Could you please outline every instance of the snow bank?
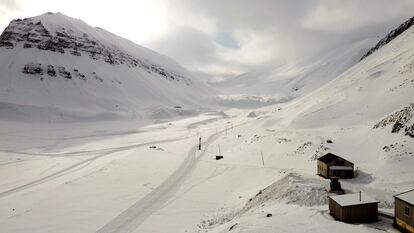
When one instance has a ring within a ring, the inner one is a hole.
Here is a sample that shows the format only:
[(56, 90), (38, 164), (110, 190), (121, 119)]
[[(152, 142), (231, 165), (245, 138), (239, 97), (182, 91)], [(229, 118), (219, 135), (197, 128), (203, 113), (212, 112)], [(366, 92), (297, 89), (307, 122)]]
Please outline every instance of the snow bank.
[(294, 204), (302, 206), (314, 206), (323, 205), (327, 203), (327, 194), (324, 183), (321, 179), (313, 178), (303, 175), (296, 173), (290, 173), (285, 177), (269, 186), (261, 191), (255, 196), (249, 200), (249, 201), (243, 208), (241, 212), (246, 212), (253, 208), (264, 205), (268, 203), (275, 202), (284, 202), (290, 204)]

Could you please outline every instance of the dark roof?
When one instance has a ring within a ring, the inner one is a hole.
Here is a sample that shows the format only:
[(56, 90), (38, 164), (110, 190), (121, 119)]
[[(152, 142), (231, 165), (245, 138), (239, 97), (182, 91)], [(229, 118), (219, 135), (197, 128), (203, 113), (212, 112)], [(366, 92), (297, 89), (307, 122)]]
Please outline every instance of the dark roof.
[(339, 158), (340, 159), (347, 161), (352, 164), (353, 164), (353, 163), (341, 157), (331, 153), (328, 153), (319, 158), (317, 160), (321, 161), (325, 163), (328, 163), (334, 160)]

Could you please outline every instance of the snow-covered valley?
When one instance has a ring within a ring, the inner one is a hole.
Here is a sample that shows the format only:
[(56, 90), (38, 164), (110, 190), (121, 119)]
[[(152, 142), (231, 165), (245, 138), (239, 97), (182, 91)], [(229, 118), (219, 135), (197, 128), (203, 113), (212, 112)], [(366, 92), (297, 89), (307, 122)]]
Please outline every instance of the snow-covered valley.
[[(223, 90), (242, 84), (248, 89), (250, 79), (255, 85), (250, 93), (226, 93), (222, 96), (217, 96), (218, 91), (200, 82), (185, 70), (166, 58), (168, 62), (143, 48), (135, 48), (156, 57), (152, 60), (184, 74), (183, 80), (192, 80), (189, 85), (181, 80), (170, 80), (156, 72), (148, 73), (146, 69), (105, 63), (106, 49), (102, 50), (103, 57), (94, 60), (83, 50), (81, 58), (72, 54), (26, 48), (17, 39), (19, 48), (0, 48), (2, 58), (17, 56), (22, 58), (15, 63), (10, 59), (0, 59), (0, 177), (0, 232), (352, 232), (399, 232), (392, 227), (392, 220), (382, 217), (377, 222), (364, 224), (348, 224), (337, 221), (329, 214), (327, 202), (329, 181), (316, 175), (316, 159), (330, 151), (356, 163), (356, 175), (355, 179), (341, 180), (343, 188), (348, 192), (363, 191), (378, 201), (382, 212), (393, 213), (394, 203), (393, 195), (414, 188), (414, 144), (413, 139), (414, 107), (414, 28), (412, 27), (359, 62), (368, 41), (340, 49), (342, 54), (334, 61), (335, 52), (307, 67), (273, 69), (268, 73), (287, 74), (289, 81), (272, 80), (267, 94), (280, 84), (279, 94), (284, 100), (253, 96), (269, 83), (249, 73), (240, 80), (220, 84)], [(95, 71), (107, 80), (118, 80), (126, 86), (113, 88), (111, 82), (101, 87), (92, 82), (79, 79), (55, 79), (46, 72), (29, 75), (22, 72), (29, 61), (39, 63), (43, 72), (49, 63), (56, 67), (70, 64), (71, 75), (78, 69), (92, 75)], [(112, 38), (105, 32), (95, 34), (91, 30), (90, 37)], [(131, 50), (132, 45), (125, 41), (126, 48), (118, 44), (119, 51)], [(121, 60), (129, 56), (115, 52)], [(74, 50), (70, 45), (62, 50)], [(216, 155), (221, 155), (224, 159), (216, 160)], [(138, 50), (134, 56), (143, 55)], [(53, 27), (45, 22), (45, 28)], [(202, 144), (198, 151), (200, 137)], [(40, 56), (44, 52), (50, 56)], [(264, 82), (255, 82), (256, 78)]]

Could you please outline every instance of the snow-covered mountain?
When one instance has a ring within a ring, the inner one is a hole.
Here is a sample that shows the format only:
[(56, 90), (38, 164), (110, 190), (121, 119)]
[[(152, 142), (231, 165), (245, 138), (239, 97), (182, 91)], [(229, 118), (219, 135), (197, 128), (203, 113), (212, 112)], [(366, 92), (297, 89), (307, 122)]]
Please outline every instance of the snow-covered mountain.
[(243, 94), (248, 100), (254, 97), (263, 96), (268, 97), (261, 100), (263, 106), (278, 103), (288, 102), (311, 92), (340, 75), (349, 68), (357, 63), (360, 59), (376, 41), (375, 37), (366, 39), (343, 45), (332, 50), (326, 51), (296, 63), (284, 63), (277, 65), (272, 65), (259, 69), (231, 78), (211, 84), (227, 94), (227, 99), (235, 100), (240, 99), (239, 94)]
[(395, 29), (391, 31), (388, 35), (379, 41), (376, 46), (370, 49), (361, 59), (362, 60), (382, 47), (387, 44), (400, 35), (410, 28), (413, 24), (414, 26), (414, 17), (412, 17)]
[(194, 110), (205, 106), (206, 100), (214, 91), (196, 78), (189, 72), (171, 59), (99, 28), (92, 27), (80, 20), (71, 18), (61, 13), (47, 13), (36, 17), (13, 20), (0, 36), (0, 103), (1, 117), (8, 119), (18, 119), (35, 118), (39, 120), (85, 119), (91, 117), (95, 119), (102, 118), (124, 117), (129, 118), (166, 117), (178, 114), (189, 114)]

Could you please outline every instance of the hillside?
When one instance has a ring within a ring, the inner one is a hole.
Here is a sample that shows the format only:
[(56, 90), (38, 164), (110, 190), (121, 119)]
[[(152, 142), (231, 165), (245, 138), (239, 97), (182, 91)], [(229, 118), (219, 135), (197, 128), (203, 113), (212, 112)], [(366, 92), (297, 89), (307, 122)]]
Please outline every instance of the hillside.
[[(412, 136), (413, 123), (414, 83), (414, 28), (411, 27), (367, 57), (356, 64), (331, 81), (314, 91), (289, 103), (261, 109), (256, 112), (256, 120), (237, 130), (225, 141), (221, 141), (222, 153), (228, 156), (228, 163), (243, 166), (254, 164), (260, 165), (259, 153), (264, 153), (267, 169), (282, 169), (281, 179), (277, 178), (259, 189), (237, 207), (222, 211), (216, 216), (212, 215), (203, 222), (202, 229), (209, 232), (227, 232), (230, 228), (237, 232), (272, 232), (276, 229), (283, 231), (308, 232), (313, 229), (317, 232), (325, 231), (348, 232), (352, 231), (359, 232), (392, 231), (392, 222), (382, 218), (378, 223), (354, 225), (335, 222), (328, 213), (324, 194), (317, 193), (329, 186), (327, 181), (315, 176), (316, 168), (315, 159), (330, 151), (354, 162), (357, 169), (357, 178), (349, 180), (341, 180), (342, 186), (348, 193), (363, 191), (380, 202), (379, 206), (383, 211), (393, 213), (393, 195), (411, 189), (414, 185), (413, 173), (414, 159), (414, 144)], [(304, 219), (301, 226), (297, 226), (297, 218)], [(243, 135), (239, 139), (235, 135)]]
[[(256, 103), (258, 107), (269, 105), (288, 102), (310, 93), (338, 76), (357, 63), (361, 57), (375, 42), (375, 38), (370, 38), (340, 46), (331, 50), (322, 52), (319, 54), (295, 63), (284, 63), (277, 65), (268, 65), (267, 67), (259, 69), (234, 77), (224, 80), (220, 82), (212, 83), (213, 86), (219, 89), (226, 95), (222, 97), (222, 102), (231, 106), (235, 102), (241, 105), (242, 101)], [(254, 107), (254, 104), (249, 105)]]
[[(99, 28), (94, 28), (79, 20), (71, 18), (60, 13), (47, 13), (33, 18), (13, 20), (0, 36), (0, 106), (3, 118), (18, 120), (43, 120), (59, 121), (92, 119), (135, 118), (139, 119), (165, 117), (181, 114), (189, 114), (206, 105), (206, 100), (214, 91), (199, 80), (173, 60)], [(174, 106), (183, 107), (178, 113)]]

